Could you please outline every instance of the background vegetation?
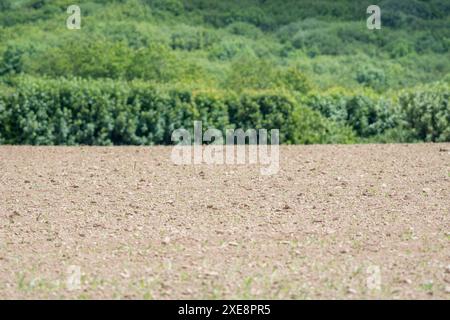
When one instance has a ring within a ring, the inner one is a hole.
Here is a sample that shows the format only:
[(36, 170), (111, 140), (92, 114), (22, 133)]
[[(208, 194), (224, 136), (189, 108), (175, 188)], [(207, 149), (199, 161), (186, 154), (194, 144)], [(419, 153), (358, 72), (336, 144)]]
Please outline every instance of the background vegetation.
[(450, 89), (450, 2), (446, 0), (379, 0), (382, 13), (382, 30), (366, 29), (366, 8), (372, 2), (363, 0), (126, 0), (78, 0), (82, 15), (82, 30), (66, 29), (67, 8), (74, 1), (58, 0), (0, 0), (0, 144), (168, 144), (172, 129), (192, 126), (192, 121), (199, 119), (220, 129), (232, 127), (281, 129), (281, 143), (328, 143), (450, 141), (450, 108), (448, 104)]

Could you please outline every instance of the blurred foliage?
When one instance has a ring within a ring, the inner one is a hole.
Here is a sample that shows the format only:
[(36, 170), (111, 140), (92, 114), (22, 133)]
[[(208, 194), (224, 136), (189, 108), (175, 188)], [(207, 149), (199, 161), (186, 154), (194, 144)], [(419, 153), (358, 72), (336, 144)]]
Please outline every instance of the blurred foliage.
[[(33, 143), (140, 144), (169, 143), (168, 132), (178, 125), (185, 125), (200, 114), (206, 119), (216, 113), (220, 129), (227, 125), (281, 125), (280, 119), (291, 118), (283, 122), (284, 143), (325, 143), (367, 141), (391, 142), (400, 141), (449, 141), (448, 98), (450, 71), (450, 2), (446, 0), (381, 0), (382, 30), (367, 30), (366, 25), (368, 0), (226, 0), (78, 0), (82, 14), (81, 31), (68, 30), (65, 26), (66, 10), (72, 2), (65, 0), (0, 0), (0, 143)], [(216, 100), (196, 92), (214, 92), (218, 95)], [(85, 101), (95, 101), (95, 110)], [(68, 106), (64, 99), (69, 99), (73, 105)], [(170, 96), (171, 89), (177, 98)]]

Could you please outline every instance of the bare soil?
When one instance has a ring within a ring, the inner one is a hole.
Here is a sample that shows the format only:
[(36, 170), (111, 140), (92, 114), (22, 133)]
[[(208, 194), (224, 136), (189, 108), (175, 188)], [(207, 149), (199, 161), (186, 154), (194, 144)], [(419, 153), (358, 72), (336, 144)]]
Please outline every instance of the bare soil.
[[(450, 144), (419, 144), (413, 145), (289, 146), (281, 147), (279, 174), (263, 177), (257, 165), (207, 165), (175, 166), (170, 159), (171, 147), (0, 147), (0, 298), (87, 298), (92, 299), (115, 298), (145, 299), (212, 298), (250, 299), (377, 298), (450, 299)], [(80, 286), (72, 287), (67, 282), (74, 269), (81, 271)]]

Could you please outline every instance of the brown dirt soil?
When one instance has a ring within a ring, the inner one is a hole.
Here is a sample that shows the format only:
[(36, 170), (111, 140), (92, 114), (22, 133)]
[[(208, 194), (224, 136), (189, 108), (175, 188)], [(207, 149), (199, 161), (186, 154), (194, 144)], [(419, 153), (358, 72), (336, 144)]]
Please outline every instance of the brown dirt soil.
[[(170, 147), (0, 147), (0, 298), (144, 298), (157, 299), (180, 298), (269, 298), (273, 299), (378, 298), (450, 299), (450, 144), (419, 144), (414, 145), (291, 146), (281, 147), (280, 173), (272, 176), (260, 176), (259, 166), (176, 166), (170, 161)], [(80, 288), (66, 287), (71, 265), (81, 271)]]

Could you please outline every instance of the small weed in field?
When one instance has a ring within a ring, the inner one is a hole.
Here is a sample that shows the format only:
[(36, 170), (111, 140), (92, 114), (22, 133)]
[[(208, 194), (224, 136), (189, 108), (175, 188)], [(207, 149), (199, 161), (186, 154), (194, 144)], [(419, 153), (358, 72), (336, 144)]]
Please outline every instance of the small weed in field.
[(278, 289), (277, 296), (282, 299), (288, 297), (291, 299), (296, 298), (291, 295), (293, 295), (292, 290), (292, 283), (285, 281), (281, 281), (279, 285), (278, 284)]
[(27, 279), (24, 273), (17, 273), (17, 284), (18, 290), (25, 292), (33, 292), (38, 291), (42, 293), (52, 293), (60, 289), (60, 281), (53, 281), (45, 279), (35, 278), (31, 280)]
[(411, 230), (407, 230), (409, 231), (404, 232), (401, 237), (403, 239), (401, 240), (408, 241), (413, 240), (415, 239), (414, 232)]
[(292, 293), (290, 298), (296, 300), (305, 300), (309, 299), (309, 291), (307, 289), (301, 288)]
[(25, 275), (23, 273), (19, 273), (17, 277), (18, 277), (18, 286), (19, 290), (24, 291), (28, 288), (27, 287), (25, 279)]
[(362, 241), (358, 240), (353, 240), (351, 244), (352, 249), (356, 250), (357, 251), (362, 249), (363, 247), (363, 245)]
[(146, 300), (153, 300), (153, 297), (151, 293), (149, 292), (145, 292), (143, 296), (143, 299)]
[(377, 191), (374, 187), (370, 187), (366, 189), (363, 193), (364, 196), (367, 196), (372, 197), (377, 195)]
[(356, 268), (352, 271), (351, 276), (351, 278), (355, 278), (356, 277), (362, 273), (362, 267), (360, 266)]
[(217, 284), (213, 286), (212, 285), (211, 291), (208, 295), (208, 299), (217, 300), (224, 299), (224, 293), (223, 295), (224, 290), (225, 289), (221, 286)]
[(421, 285), (421, 289), (428, 292), (433, 290), (433, 285), (435, 285), (431, 282), (426, 283), (422, 284)]
[(338, 286), (331, 280), (333, 279), (326, 279), (324, 283), (325, 287), (329, 290), (327, 291), (334, 291), (338, 290)]
[(251, 297), (251, 289), (253, 281), (253, 279), (252, 277), (249, 277), (245, 278), (243, 283), (241, 295), (242, 295), (242, 299), (250, 299)]
[(185, 282), (189, 281), (191, 277), (189, 273), (185, 272), (181, 272), (179, 276), (180, 277), (180, 281)]

